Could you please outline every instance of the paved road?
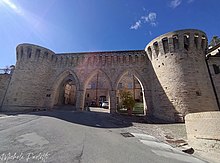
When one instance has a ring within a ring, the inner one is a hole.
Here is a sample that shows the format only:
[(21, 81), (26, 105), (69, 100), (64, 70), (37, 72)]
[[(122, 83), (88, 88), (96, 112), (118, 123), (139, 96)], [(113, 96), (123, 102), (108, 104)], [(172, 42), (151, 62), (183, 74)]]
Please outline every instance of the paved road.
[[(89, 112), (54, 111), (45, 111), (26, 114), (22, 114), (0, 117), (0, 162), (32, 162), (70, 163), (130, 163), (159, 163), (186, 162), (201, 163), (202, 161), (190, 155), (181, 152), (173, 148), (166, 144), (160, 142), (155, 138), (133, 129), (132, 123), (124, 123), (107, 113)], [(132, 133), (135, 137), (125, 137), (120, 133), (128, 133), (126, 132)]]

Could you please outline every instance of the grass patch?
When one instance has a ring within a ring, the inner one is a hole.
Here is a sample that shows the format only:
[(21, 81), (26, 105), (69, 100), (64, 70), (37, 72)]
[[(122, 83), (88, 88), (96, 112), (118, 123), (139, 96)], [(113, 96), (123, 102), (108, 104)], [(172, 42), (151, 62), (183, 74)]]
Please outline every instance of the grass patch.
[[(137, 102), (139, 103), (135, 103), (135, 105), (133, 109), (132, 114), (144, 114), (144, 107), (143, 103)], [(127, 109), (125, 108), (118, 108), (118, 110), (117, 108), (118, 112), (123, 114), (127, 114)]]

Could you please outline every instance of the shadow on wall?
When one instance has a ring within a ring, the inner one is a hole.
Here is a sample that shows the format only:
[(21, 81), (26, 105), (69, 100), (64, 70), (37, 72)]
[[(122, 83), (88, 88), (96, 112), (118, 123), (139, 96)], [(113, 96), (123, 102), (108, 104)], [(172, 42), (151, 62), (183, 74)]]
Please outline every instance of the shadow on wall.
[(169, 99), (160, 82), (156, 74), (152, 65), (153, 64), (149, 64), (149, 72), (151, 72), (150, 77), (151, 75), (151, 91), (152, 103), (150, 109), (149, 106), (146, 115), (148, 120), (149, 118), (152, 122), (159, 123), (165, 123), (180, 122), (184, 121), (180, 118), (175, 116), (176, 111), (174, 106), (170, 100)]

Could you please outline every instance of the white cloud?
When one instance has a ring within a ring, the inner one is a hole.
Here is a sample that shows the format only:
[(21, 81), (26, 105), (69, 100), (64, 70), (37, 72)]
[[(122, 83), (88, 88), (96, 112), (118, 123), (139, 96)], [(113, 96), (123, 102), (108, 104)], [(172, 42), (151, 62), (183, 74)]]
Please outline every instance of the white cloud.
[(172, 0), (170, 3), (170, 7), (173, 8), (175, 8), (179, 6), (182, 2), (182, 0)]
[(135, 24), (130, 27), (130, 29), (132, 29), (137, 30), (141, 25), (141, 20), (138, 20)]
[(142, 16), (141, 19), (142, 19), (146, 22), (147, 22), (152, 26), (156, 26), (157, 24), (156, 20), (157, 16), (158, 15), (154, 12), (150, 12), (147, 16)]
[(157, 15), (155, 12), (150, 12), (149, 14), (145, 16), (141, 16), (139, 20), (135, 22), (136, 23), (129, 28), (132, 29), (136, 30), (141, 27), (142, 22), (143, 23), (147, 23), (154, 27), (157, 26), (158, 22), (156, 21)]

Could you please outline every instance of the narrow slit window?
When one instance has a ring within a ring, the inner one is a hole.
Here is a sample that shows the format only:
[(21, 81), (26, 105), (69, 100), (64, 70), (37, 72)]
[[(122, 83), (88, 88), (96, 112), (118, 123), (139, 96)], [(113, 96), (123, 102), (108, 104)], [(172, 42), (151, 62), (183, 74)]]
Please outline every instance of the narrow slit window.
[(21, 58), (23, 58), (23, 47), (21, 47)]
[(36, 49), (35, 58), (39, 58), (40, 56), (40, 49)]
[(173, 37), (173, 41), (174, 49), (175, 50), (179, 49), (179, 42), (178, 35), (174, 35)]
[(189, 36), (190, 35), (186, 34), (184, 36), (184, 47), (188, 52), (189, 48)]
[(165, 54), (169, 52), (168, 38), (163, 38), (162, 40), (164, 52)]
[(150, 57), (150, 61), (152, 58), (152, 52), (151, 47), (148, 47), (148, 53)]
[(19, 59), (18, 54), (18, 50), (16, 53), (16, 59), (18, 60)]
[(54, 59), (54, 55), (52, 55), (51, 60), (52, 62)]
[(27, 54), (28, 58), (31, 58), (31, 55), (32, 49), (30, 48), (27, 49)]
[(158, 57), (159, 54), (159, 47), (158, 42), (156, 42), (153, 44), (155, 52)]
[(207, 48), (206, 47), (206, 40), (205, 36), (202, 36), (201, 47), (203, 49)]
[(47, 57), (48, 59), (48, 52), (46, 52), (44, 54), (46, 59)]
[(194, 43), (196, 48), (198, 48), (198, 38), (199, 38), (198, 34), (195, 34), (194, 37)]

